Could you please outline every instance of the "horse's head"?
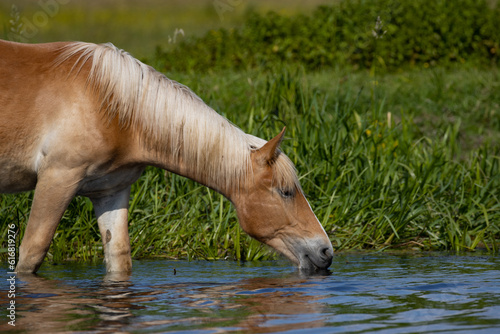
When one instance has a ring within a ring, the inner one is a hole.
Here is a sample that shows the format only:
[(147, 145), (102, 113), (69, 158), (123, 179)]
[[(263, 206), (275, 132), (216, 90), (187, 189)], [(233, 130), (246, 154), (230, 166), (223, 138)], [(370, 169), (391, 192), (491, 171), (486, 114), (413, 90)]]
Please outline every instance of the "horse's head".
[(278, 147), (284, 135), (284, 129), (279, 135), (258, 149), (254, 149), (251, 154), (252, 172), (243, 186), (232, 199), (237, 211), (240, 224), (244, 231), (256, 239), (274, 248), (286, 256), (301, 269), (325, 269), (329, 267), (332, 261), (333, 249), (330, 241), (326, 233), (314, 214), (301, 189), (293, 165), (285, 155), (281, 153)]

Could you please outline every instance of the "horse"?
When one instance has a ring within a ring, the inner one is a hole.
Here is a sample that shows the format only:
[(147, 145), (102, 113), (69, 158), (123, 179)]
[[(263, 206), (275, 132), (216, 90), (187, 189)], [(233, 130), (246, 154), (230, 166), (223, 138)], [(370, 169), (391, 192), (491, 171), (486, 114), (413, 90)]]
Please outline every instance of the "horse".
[(111, 44), (96, 44), (80, 42), (59, 42), (39, 44), (26, 44), (0, 40), (0, 193), (15, 193), (34, 189), (33, 202), (19, 253), (16, 272), (35, 273), (41, 266), (62, 215), (74, 196), (87, 196), (92, 202), (102, 240), (106, 272), (131, 272), (132, 265), (128, 227), (128, 209), (131, 187), (147, 166), (154, 166), (191, 179), (222, 194), (234, 205), (240, 225), (247, 234), (281, 253), (300, 269), (311, 270), (326, 269), (332, 264), (333, 248), (327, 234), (313, 212), (301, 188), (294, 165), (279, 148), (286, 129), (269, 141), (247, 134), (207, 105), (187, 87), (171, 79)]

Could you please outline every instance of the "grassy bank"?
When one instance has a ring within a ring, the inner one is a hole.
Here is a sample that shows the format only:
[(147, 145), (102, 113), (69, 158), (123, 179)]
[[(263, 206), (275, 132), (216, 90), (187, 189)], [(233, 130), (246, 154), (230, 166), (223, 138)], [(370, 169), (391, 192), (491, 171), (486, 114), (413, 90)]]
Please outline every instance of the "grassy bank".
[[(392, 33), (402, 46), (408, 40), (396, 34), (397, 22), (391, 25), (390, 11), (383, 12), (387, 32), (382, 39), (369, 39), (378, 11), (364, 9), (353, 21), (369, 20), (363, 31), (353, 29), (351, 36), (362, 44), (335, 65), (309, 63), (316, 47), (327, 45), (318, 41), (298, 59), (296, 45), (303, 45), (308, 34), (324, 31), (322, 25), (311, 27), (297, 40), (281, 34), (288, 25), (299, 20), (313, 22), (302, 16), (281, 15), (276, 21), (256, 13), (250, 20), (264, 19), (269, 24), (276, 24), (274, 39), (254, 38), (247, 46), (257, 45), (255, 57), (249, 56), (246, 64), (220, 50), (244, 50), (246, 40), (233, 40), (238, 29), (213, 31), (203, 34), (204, 23), (200, 23), (198, 37), (187, 37), (184, 42), (163, 46), (156, 53), (151, 49), (140, 56), (172, 78), (189, 86), (211, 106), (247, 132), (268, 139), (276, 135), (285, 123), (288, 130), (282, 148), (297, 166), (303, 187), (312, 207), (338, 250), (361, 249), (401, 249), (470, 251), (480, 248), (496, 252), (500, 234), (500, 74), (498, 70), (495, 45), (489, 47), (487, 38), (478, 42), (472, 34), (471, 46), (459, 50), (460, 58), (452, 54), (414, 53), (400, 65), (396, 53), (383, 58)], [(133, 188), (130, 203), (130, 232), (133, 257), (160, 256), (176, 258), (235, 259), (254, 260), (272, 258), (275, 254), (244, 234), (239, 228), (235, 213), (229, 202), (218, 194), (187, 179), (150, 167)], [(73, 201), (65, 214), (49, 251), (49, 258), (56, 262), (66, 259), (92, 260), (102, 258), (102, 246), (90, 200), (79, 197)], [(14, 222), (19, 228), (21, 237), (28, 217), (32, 193), (0, 196), (0, 219), (3, 246), (7, 240), (6, 224)], [(105, 41), (123, 40), (124, 47), (136, 48), (147, 35), (145, 44), (154, 45), (157, 38), (142, 31), (123, 35), (117, 32), (137, 27), (152, 29), (147, 23), (134, 25), (131, 21), (110, 20), (124, 30), (110, 31)], [(497, 2), (479, 2), (475, 13), (495, 8)], [(37, 38), (57, 40), (58, 34), (45, 34), (41, 31)], [(498, 32), (486, 29), (481, 36), (494, 36)], [(124, 16), (132, 15), (137, 9), (123, 9)], [(61, 10), (58, 20), (70, 18)], [(76, 19), (74, 33), (83, 27)], [(217, 14), (210, 7), (211, 23)], [(95, 9), (81, 9), (100, 16)], [(99, 42), (101, 38), (91, 37), (83, 39)], [(191, 20), (206, 22), (194, 14)], [(477, 17), (464, 15), (475, 24)], [(457, 19), (453, 14), (442, 21)], [(276, 50), (272, 41), (281, 41)], [(463, 0), (471, 6), (477, 2)], [(453, 47), (454, 38), (446, 46)], [(324, 13), (336, 14), (337, 9)], [(382, 0), (370, 3), (386, 3)]]
[[(243, 72), (230, 72), (201, 76), (182, 73), (169, 75), (192, 87), (208, 103), (246, 131), (264, 138), (272, 138), (285, 123), (289, 128), (282, 148), (297, 165), (303, 187), (318, 217), (330, 235), (335, 248), (343, 250), (354, 249), (414, 248), (424, 250), (473, 250), (478, 247), (495, 250), (500, 233), (500, 159), (498, 112), (499, 98), (495, 92), (500, 82), (498, 71), (464, 70), (442, 71), (438, 74), (433, 70), (373, 76), (368, 72), (351, 73), (338, 70), (309, 74), (297, 68), (283, 68), (272, 74), (257, 71)], [(234, 211), (229, 202), (219, 195), (186, 179), (150, 167), (133, 189), (130, 214), (130, 232), (134, 257), (155, 256), (216, 259), (221, 258), (256, 260), (272, 257), (273, 253), (241, 232)], [(91, 204), (87, 199), (81, 198), (73, 201), (58, 230), (50, 251), (54, 261), (69, 258), (88, 260), (101, 257), (101, 243)], [(0, 196), (0, 217), (2, 222), (14, 222), (23, 228), (27, 219), (31, 194)], [(440, 76), (444, 86), (437, 90), (428, 84), (436, 75)]]

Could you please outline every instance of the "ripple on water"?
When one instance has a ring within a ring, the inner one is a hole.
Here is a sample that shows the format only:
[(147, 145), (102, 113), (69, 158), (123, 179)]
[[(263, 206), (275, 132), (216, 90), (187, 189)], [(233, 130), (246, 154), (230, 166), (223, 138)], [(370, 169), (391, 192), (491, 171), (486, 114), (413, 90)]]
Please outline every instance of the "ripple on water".
[[(286, 262), (239, 263), (228, 261), (205, 262), (151, 260), (135, 261), (133, 275), (103, 275), (104, 267), (100, 265), (70, 264), (43, 267), (39, 276), (22, 277), (16, 297), (17, 322), (15, 329), (0, 323), (0, 329), (16, 332), (70, 332), (74, 331), (107, 332), (138, 332), (191, 331), (202, 333), (219, 331), (319, 333), (358, 332), (402, 333), (411, 332), (464, 332), (493, 333), (500, 330), (500, 257), (426, 255), (420, 256), (371, 254), (337, 256), (331, 268), (332, 275), (308, 276), (298, 272)], [(7, 295), (1, 294), (0, 301), (4, 306), (8, 303)]]

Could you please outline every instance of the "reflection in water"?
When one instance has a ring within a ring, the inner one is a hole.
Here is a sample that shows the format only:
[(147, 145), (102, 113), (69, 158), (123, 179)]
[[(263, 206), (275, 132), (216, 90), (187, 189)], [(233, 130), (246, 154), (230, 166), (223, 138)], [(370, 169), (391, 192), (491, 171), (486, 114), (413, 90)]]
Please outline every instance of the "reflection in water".
[[(46, 278), (35, 275), (26, 275), (18, 276), (18, 280), (22, 281), (16, 299), (16, 328), (1, 323), (0, 330), (27, 331), (41, 333), (95, 330), (109, 332), (118, 331), (122, 332), (144, 330), (154, 328), (166, 330), (171, 326), (183, 326), (197, 324), (206, 329), (212, 326), (216, 328), (222, 323), (230, 323), (231, 327), (250, 332), (272, 332), (290, 329), (318, 327), (324, 324), (322, 320), (311, 317), (304, 317), (297, 321), (285, 321), (288, 316), (321, 313), (322, 305), (316, 302), (322, 296), (312, 296), (305, 293), (310, 284), (307, 277), (301, 277), (297, 274), (291, 274), (286, 277), (273, 277), (269, 278), (257, 277), (243, 279), (233, 283), (203, 282), (179, 282), (151, 285), (136, 285), (129, 275), (108, 274), (101, 280), (91, 280), (75, 286), (73, 282)], [(2, 305), (8, 302), (2, 294), (0, 301)], [(261, 328), (264, 323), (268, 324)]]
[[(396, 256), (353, 255), (337, 257), (331, 268), (333, 275), (306, 276), (296, 272), (289, 266), (274, 262), (242, 265), (234, 262), (137, 261), (132, 275), (102, 275), (104, 266), (70, 265), (44, 267), (41, 276), (30, 275), (19, 277), (16, 294), (16, 327), (7, 326), (4, 316), (0, 324), (0, 332), (27, 333), (70, 333), (75, 332), (114, 333), (168, 332), (172, 331), (265, 333), (315, 328), (322, 332), (371, 332), (375, 331), (396, 333), (417, 332), (499, 332), (500, 325), (500, 257)], [(0, 295), (1, 308), (5, 310), (8, 300), (4, 290)]]
[[(66, 330), (80, 330), (88, 328), (99, 328), (103, 330), (110, 330), (119, 328), (126, 322), (128, 318), (133, 317), (131, 310), (145, 308), (139, 303), (154, 300), (155, 291), (149, 291), (135, 292), (131, 290), (132, 284), (129, 279), (129, 275), (106, 275), (102, 281), (97, 286), (82, 288), (66, 284), (62, 281), (44, 278), (36, 275), (24, 274), (17, 277), (22, 282), (15, 300), (18, 306), (16, 312), (16, 331), (27, 330), (39, 333), (47, 333)], [(14, 328), (1, 326), (1, 330)], [(1, 298), (0, 303), (6, 302)]]
[[(324, 325), (323, 319), (309, 315), (314, 314), (321, 314), (324, 306), (316, 301), (324, 297), (306, 294), (307, 287), (314, 285), (308, 283), (308, 279), (291, 275), (284, 278), (255, 278), (245, 279), (232, 284), (211, 285), (192, 290), (188, 284), (182, 287), (178, 285), (174, 286), (183, 296), (188, 296), (185, 305), (192, 308), (197, 308), (207, 314), (230, 310), (233, 310), (232, 315), (240, 313), (241, 317), (227, 318), (223, 320), (231, 322), (231, 327), (253, 333), (266, 332), (276, 332), (294, 329), (320, 327)], [(171, 285), (161, 285), (159, 289), (171, 289)], [(161, 321), (155, 324), (160, 325)]]

